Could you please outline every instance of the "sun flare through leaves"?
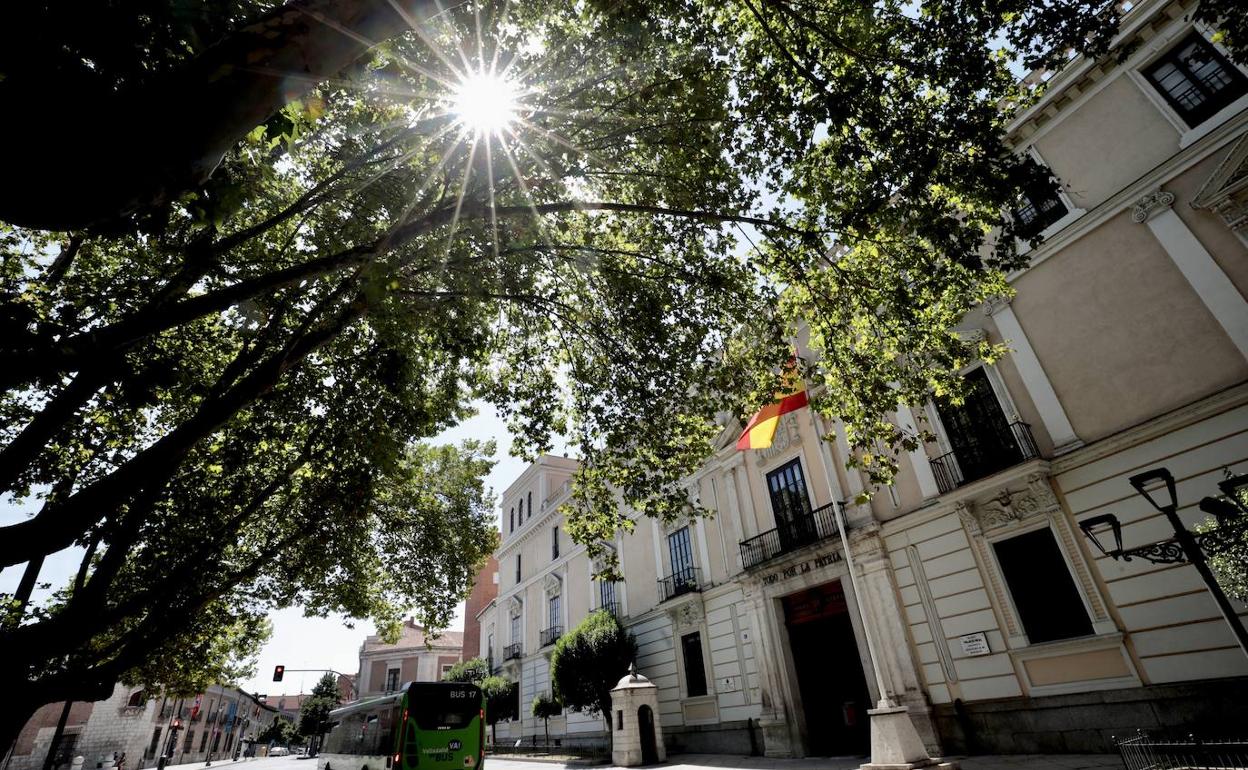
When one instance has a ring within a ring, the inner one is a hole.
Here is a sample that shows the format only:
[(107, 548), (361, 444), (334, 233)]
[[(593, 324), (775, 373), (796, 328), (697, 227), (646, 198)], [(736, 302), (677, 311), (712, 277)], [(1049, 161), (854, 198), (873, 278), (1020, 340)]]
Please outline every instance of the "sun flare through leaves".
[(509, 128), (517, 119), (519, 90), (513, 82), (505, 76), (490, 71), (468, 72), (452, 92), (450, 110), (465, 128), (478, 135), (494, 136)]

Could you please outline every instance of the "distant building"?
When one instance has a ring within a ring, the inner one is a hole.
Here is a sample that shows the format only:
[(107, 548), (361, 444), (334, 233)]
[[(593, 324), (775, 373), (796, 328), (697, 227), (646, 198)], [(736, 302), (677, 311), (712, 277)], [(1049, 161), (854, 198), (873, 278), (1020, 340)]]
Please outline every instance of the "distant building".
[[(118, 684), (109, 698), (93, 703), (74, 703), (54, 759), (54, 767), (69, 768), (74, 756), (83, 755), (86, 770), (103, 766), (124, 754), (127, 768), (154, 767), (162, 751), (169, 751), (171, 764), (200, 761), (249, 753), (255, 737), (266, 730), (277, 716), (277, 710), (235, 687), (214, 685), (200, 695), (183, 698), (149, 698), (143, 687)], [(42, 767), (51, 745), (64, 703), (43, 706), (20, 732), (6, 770), (35, 770)], [(176, 735), (170, 735), (175, 717), (181, 721)]]
[(368, 636), (360, 648), (359, 695), (365, 697), (397, 691), (403, 683), (414, 681), (438, 681), (449, 668), (460, 661), (463, 642), (463, 632), (444, 632), (435, 638), (410, 619), (404, 624), (399, 640), (393, 644), (385, 643), (376, 635)]
[(481, 647), (481, 626), (477, 615), (498, 596), (499, 583), (498, 562), (492, 555), (476, 577), (470, 594), (466, 602), (464, 617), (464, 627), (461, 659), (468, 660), (479, 656)]

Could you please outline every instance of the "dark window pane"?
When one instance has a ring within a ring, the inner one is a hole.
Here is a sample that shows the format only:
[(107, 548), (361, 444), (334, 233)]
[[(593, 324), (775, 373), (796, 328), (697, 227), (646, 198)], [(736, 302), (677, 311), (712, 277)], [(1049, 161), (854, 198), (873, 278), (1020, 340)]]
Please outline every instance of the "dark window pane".
[(693, 564), (690, 535), (688, 527), (684, 527), (669, 535), (668, 540), (672, 575), (678, 577), (687, 577), (692, 575)]
[(1091, 635), (1092, 625), (1069, 570), (1050, 529), (1045, 528), (994, 543), (994, 549), (1008, 588), (1030, 642), (1035, 643)]
[(693, 633), (682, 636), (681, 641), (685, 670), (687, 697), (703, 696), (707, 694), (707, 690), (703, 656), (699, 633)]
[(1193, 34), (1170, 50), (1145, 73), (1166, 100), (1180, 115), (1189, 126), (1197, 126), (1248, 91), (1248, 81), (1238, 69), (1224, 58), (1200, 34)]

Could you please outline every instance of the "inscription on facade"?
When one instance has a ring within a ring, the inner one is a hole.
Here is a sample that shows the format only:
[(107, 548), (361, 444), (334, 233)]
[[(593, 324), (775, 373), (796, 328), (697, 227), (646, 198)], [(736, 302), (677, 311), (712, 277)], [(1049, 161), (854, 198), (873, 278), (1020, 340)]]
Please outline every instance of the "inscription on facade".
[(963, 653), (968, 656), (978, 656), (991, 654), (991, 650), (985, 633), (978, 632), (961, 636), (959, 639)]
[(761, 580), (763, 585), (771, 585), (781, 580), (792, 578), (798, 575), (808, 573), (815, 569), (820, 569), (835, 563), (842, 561), (842, 555), (839, 551), (820, 556), (814, 559), (788, 566), (782, 569), (763, 576)]

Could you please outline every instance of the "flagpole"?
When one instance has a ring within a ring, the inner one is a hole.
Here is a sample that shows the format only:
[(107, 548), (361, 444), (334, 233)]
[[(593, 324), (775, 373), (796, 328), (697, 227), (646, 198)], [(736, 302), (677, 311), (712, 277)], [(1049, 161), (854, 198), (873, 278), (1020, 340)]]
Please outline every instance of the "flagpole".
[(816, 437), (822, 466), (828, 479), (832, 508), (843, 550), (846, 566), (850, 581), (879, 695), (879, 700), (875, 709), (868, 709), (870, 736), (870, 761), (860, 766), (859, 770), (886, 768), (896, 770), (939, 767), (943, 770), (956, 770), (957, 764), (941, 762), (931, 758), (917, 731), (905, 705), (899, 705), (890, 698), (879, 662), (878, 648), (865, 605), (846, 531), (842, 509), (833, 485), (835, 477), (825, 449), (825, 444), (808, 387), (804, 382), (807, 403)]
[(864, 604), (862, 591), (856, 575), (856, 570), (847, 535), (842, 510), (833, 486), (834, 472), (830, 465), (825, 450), (823, 434), (820, 428), (808, 385), (805, 385), (809, 413), (819, 448), (818, 452), (825, 475), (828, 480), (834, 518), (843, 549), (844, 557), (857, 609), (862, 622), (863, 633), (867, 648), (869, 661), (875, 677), (879, 697), (878, 708), (891, 708), (896, 706), (890, 698), (879, 663), (878, 650)]

